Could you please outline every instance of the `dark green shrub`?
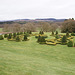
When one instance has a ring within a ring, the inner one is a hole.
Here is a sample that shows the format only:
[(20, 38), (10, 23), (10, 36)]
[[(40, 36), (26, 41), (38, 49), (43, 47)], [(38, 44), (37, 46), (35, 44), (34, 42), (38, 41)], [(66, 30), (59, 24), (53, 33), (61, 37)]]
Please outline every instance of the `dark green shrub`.
[(2, 35), (0, 35), (0, 40), (3, 40), (4, 39)]
[(67, 45), (69, 47), (73, 47), (73, 42), (71, 41), (69, 41)]
[(16, 38), (16, 42), (20, 42), (20, 37), (18, 35)]
[(4, 38), (7, 38), (9, 36), (6, 34), (4, 34)]
[(18, 35), (20, 35), (19, 31), (17, 34)]
[(16, 38), (16, 33), (13, 33), (13, 38)]
[(23, 41), (27, 41), (27, 35), (24, 35)]
[(12, 33), (8, 33), (10, 34), (11, 37), (12, 35)]
[(59, 39), (59, 35), (56, 35), (55, 38), (58, 39)]
[(56, 36), (58, 33), (58, 31), (56, 31)]
[(45, 43), (46, 41), (44, 37), (42, 37), (39, 35), (37, 42), (43, 43), (41, 42)]
[(61, 44), (66, 45), (64, 44), (68, 44), (66, 43), (67, 41), (67, 37), (64, 35), (61, 41)]
[(52, 31), (52, 35), (54, 35), (54, 31)]
[(45, 33), (42, 31), (40, 31), (39, 34), (41, 34), (41, 35)]
[(73, 32), (70, 34), (73, 36), (75, 36), (75, 33)]
[(24, 33), (22, 32), (20, 32), (20, 35)]
[(12, 38), (12, 34), (10, 33), (7, 38), (8, 40)]
[(32, 34), (32, 32), (31, 31), (27, 31), (28, 34)]
[(69, 32), (67, 32), (66, 35), (66, 37), (69, 37)]

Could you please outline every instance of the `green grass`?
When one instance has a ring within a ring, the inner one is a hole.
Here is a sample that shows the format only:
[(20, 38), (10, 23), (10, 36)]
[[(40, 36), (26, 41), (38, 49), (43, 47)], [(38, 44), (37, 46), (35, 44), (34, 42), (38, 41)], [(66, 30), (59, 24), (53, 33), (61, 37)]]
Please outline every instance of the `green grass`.
[[(68, 47), (65, 45), (58, 45), (54, 46), (46, 45), (41, 45), (36, 42), (38, 40), (33, 36), (28, 38), (31, 40), (25, 42), (21, 42), (7, 41), (6, 39), (4, 40), (0, 40), (0, 75), (75, 75), (75, 48), (73, 47)], [(51, 34), (47, 33), (45, 34), (49, 35)], [(51, 38), (53, 37), (48, 37)], [(75, 37), (74, 40), (75, 42)]]
[(2, 28), (0, 28), (0, 32), (2, 32)]

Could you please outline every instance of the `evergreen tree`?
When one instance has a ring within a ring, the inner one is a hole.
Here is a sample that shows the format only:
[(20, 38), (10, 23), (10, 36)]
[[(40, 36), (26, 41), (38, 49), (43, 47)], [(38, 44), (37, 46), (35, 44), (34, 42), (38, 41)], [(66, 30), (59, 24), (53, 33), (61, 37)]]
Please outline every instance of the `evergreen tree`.
[(66, 44), (67, 40), (66, 36), (64, 35), (61, 41), (63, 43), (61, 44)]
[(10, 33), (7, 38), (8, 40), (12, 38), (12, 34)]
[(18, 35), (20, 35), (19, 31), (17, 34)]
[(59, 39), (59, 36), (57, 35), (54, 37), (57, 39)]
[(69, 47), (73, 47), (73, 42), (71, 41), (69, 41), (67, 45)]
[(9, 36), (6, 34), (4, 34), (4, 37), (7, 38)]
[(2, 35), (0, 35), (0, 40), (3, 40), (4, 39)]
[(45, 33), (42, 31), (40, 31), (39, 34), (41, 34), (41, 35)]
[(16, 38), (16, 33), (13, 33), (13, 38)]
[(56, 31), (56, 36), (58, 33), (58, 31)]
[(38, 41), (36, 42), (46, 42), (45, 38), (40, 36), (39, 34)]
[(52, 31), (52, 35), (54, 35), (54, 31)]
[(20, 32), (20, 35), (24, 33), (22, 32)]
[(69, 32), (68, 33), (67, 31), (66, 36), (69, 37)]
[(75, 33), (73, 32), (70, 34), (73, 36), (75, 36)]
[(27, 39), (27, 35), (24, 35), (24, 37), (23, 41), (26, 41)]
[(16, 42), (20, 42), (20, 37), (18, 35), (16, 38)]

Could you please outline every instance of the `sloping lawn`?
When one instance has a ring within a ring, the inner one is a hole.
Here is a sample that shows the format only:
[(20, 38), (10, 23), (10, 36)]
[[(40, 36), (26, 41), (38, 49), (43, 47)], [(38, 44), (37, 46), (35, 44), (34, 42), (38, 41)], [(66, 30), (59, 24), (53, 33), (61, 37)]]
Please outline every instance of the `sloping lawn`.
[[(38, 44), (36, 41), (38, 40), (33, 36), (28, 38), (31, 40), (24, 42), (23, 40), (23, 42), (7, 41), (7, 39), (3, 40), (0, 40), (0, 75), (75, 75), (75, 47), (68, 47), (65, 45), (58, 45), (54, 46), (48, 45), (44, 45)], [(48, 33), (47, 33), (48, 35), (50, 34)], [(53, 37), (48, 37), (51, 38)], [(75, 37), (74, 40), (75, 42)]]

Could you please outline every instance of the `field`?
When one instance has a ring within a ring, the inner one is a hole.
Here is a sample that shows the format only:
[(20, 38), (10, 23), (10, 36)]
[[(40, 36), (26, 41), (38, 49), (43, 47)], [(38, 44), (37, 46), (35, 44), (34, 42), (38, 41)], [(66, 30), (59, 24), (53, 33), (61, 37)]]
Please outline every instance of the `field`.
[[(9, 41), (5, 40), (7, 39), (3, 40), (0, 40), (0, 75), (75, 75), (75, 47), (68, 47), (65, 45), (58, 45), (54, 46), (48, 45), (42, 45), (36, 42), (38, 40), (33, 36), (28, 38), (31, 40), (25, 42), (21, 42)], [(45, 33), (50, 37), (47, 38), (54, 38), (48, 35), (50, 35), (50, 33)], [(74, 41), (75, 43), (75, 39), (74, 37)]]

